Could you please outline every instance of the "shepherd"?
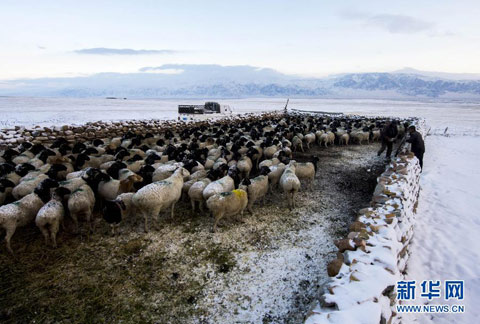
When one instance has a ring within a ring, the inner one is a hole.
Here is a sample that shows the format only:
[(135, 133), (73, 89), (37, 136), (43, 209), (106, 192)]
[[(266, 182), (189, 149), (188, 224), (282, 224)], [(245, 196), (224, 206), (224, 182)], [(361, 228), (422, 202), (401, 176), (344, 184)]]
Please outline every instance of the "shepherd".
[(411, 144), (411, 150), (418, 159), (419, 161), (420, 166), (423, 170), (423, 157), (425, 150), (424, 140), (423, 139), (421, 134), (417, 131), (415, 126), (412, 125), (408, 127), (408, 129), (409, 137), (405, 141)]
[(377, 154), (379, 157), (382, 153), (387, 148), (386, 157), (389, 161), (391, 158), (392, 151), (393, 147), (393, 144), (395, 140), (398, 135), (398, 128), (395, 120), (391, 121), (387, 121), (384, 127), (381, 131), (381, 139), (382, 145), (380, 149)]

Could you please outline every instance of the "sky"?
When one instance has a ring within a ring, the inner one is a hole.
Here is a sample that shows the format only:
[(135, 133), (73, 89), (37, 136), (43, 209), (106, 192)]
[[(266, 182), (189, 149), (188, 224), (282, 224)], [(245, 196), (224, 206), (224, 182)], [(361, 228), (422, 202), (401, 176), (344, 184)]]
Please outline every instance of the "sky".
[(0, 79), (78, 76), (106, 72), (130, 73), (139, 71), (142, 67), (169, 64), (200, 64), (247, 65), (272, 68), (284, 73), (306, 76), (324, 76), (332, 74), (352, 72), (387, 72), (409, 67), (421, 70), (460, 73), (480, 73), (480, 0), (452, 1), (448, 0), (361, 1), (265, 0), (221, 1), (213, 0), (191, 1), (117, 0), (113, 1), (27, 0), (0, 0)]

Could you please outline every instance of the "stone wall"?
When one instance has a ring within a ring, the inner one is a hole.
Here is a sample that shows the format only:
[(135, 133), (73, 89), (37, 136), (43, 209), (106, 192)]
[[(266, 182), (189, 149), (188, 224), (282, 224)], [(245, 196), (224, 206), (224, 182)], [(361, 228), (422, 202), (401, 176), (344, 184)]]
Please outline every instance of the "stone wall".
[(350, 232), (346, 238), (335, 242), (338, 249), (337, 258), (330, 262), (327, 269), (331, 279), (321, 294), (319, 304), (307, 314), (306, 324), (335, 323), (396, 323), (395, 307), (396, 301), (395, 283), (403, 279), (408, 257), (408, 247), (413, 235), (414, 216), (420, 187), (419, 180), (421, 170), (417, 159), (412, 154), (404, 150), (400, 156), (390, 163), (378, 179), (371, 203), (371, 207), (360, 210), (356, 220), (350, 226)]

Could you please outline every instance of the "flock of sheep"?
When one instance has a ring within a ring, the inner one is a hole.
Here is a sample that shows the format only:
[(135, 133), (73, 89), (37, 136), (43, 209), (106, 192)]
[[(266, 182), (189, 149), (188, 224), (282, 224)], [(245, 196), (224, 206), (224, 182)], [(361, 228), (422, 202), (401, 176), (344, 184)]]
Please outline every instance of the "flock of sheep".
[[(150, 220), (157, 226), (159, 214), (169, 208), (173, 219), (175, 206), (183, 197), (190, 200), (193, 213), (198, 207), (203, 213), (205, 205), (214, 217), (213, 231), (217, 231), (217, 224), (223, 218), (242, 214), (246, 208), (252, 214), (254, 204), (279, 187), (285, 193), (289, 208), (296, 208), (296, 195), (303, 183), (311, 188), (316, 173), (318, 158), (312, 157), (311, 162), (301, 163), (293, 160), (292, 152), (308, 150), (314, 145), (328, 146), (333, 144), (346, 145), (353, 142), (361, 144), (378, 139), (385, 120), (374, 118), (334, 117), (297, 114), (275, 114), (240, 117), (234, 121), (198, 122), (167, 130), (160, 134), (138, 134), (128, 131), (122, 137), (73, 143), (61, 138), (47, 146), (25, 142), (15, 148), (6, 149), (0, 157), (0, 226), (6, 230), (6, 243), (8, 251), (13, 254), (10, 241), (17, 227), (29, 225), (34, 222), (43, 234), (46, 242), (56, 246), (56, 236), (66, 217), (70, 217), (75, 226), (75, 232), (79, 233), (79, 221), (86, 222), (88, 236), (92, 230), (94, 210), (101, 212), (105, 221), (112, 226), (112, 233), (124, 218), (143, 217), (145, 231), (149, 230)], [(401, 124), (398, 131), (405, 132)]]

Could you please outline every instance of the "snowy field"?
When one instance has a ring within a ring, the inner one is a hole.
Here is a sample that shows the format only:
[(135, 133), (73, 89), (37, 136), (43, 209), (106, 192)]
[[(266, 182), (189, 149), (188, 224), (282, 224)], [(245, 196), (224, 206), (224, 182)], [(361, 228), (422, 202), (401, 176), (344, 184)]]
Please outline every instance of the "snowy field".
[[(456, 102), (419, 102), (413, 101), (296, 99), (290, 101), (289, 108), (373, 115), (381, 115), (405, 117), (411, 116), (424, 117), (431, 131), (426, 140), (426, 149), (423, 174), (421, 180), (422, 187), (417, 214), (415, 237), (411, 247), (412, 256), (409, 262), (407, 278), (420, 282), (425, 279), (440, 280), (465, 280), (465, 296), (466, 314), (435, 316), (422, 314), (414, 316), (404, 316), (404, 323), (476, 323), (480, 314), (478, 306), (480, 299), (480, 247), (477, 236), (480, 229), (480, 192), (478, 188), (480, 173), (477, 162), (480, 158), (480, 103)], [(0, 128), (22, 125), (28, 126), (69, 124), (100, 120), (146, 119), (175, 118), (177, 104), (200, 103), (204, 100), (125, 100), (26, 98), (2, 98), (0, 100)], [(230, 99), (217, 102), (230, 105), (236, 113), (282, 109), (285, 104), (285, 99)], [(448, 126), (447, 136), (442, 135)]]
[[(177, 105), (182, 104), (203, 104), (205, 100), (180, 99), (162, 100), (147, 99), (143, 100), (102, 99), (90, 98), (44, 98), (0, 97), (0, 128), (10, 127), (18, 125), (31, 126), (37, 125), (46, 126), (68, 124), (80, 124), (91, 121), (108, 120), (149, 119), (168, 119), (177, 117)], [(315, 111), (341, 112), (359, 114), (399, 116), (404, 117), (420, 115), (440, 131), (449, 126), (452, 131), (459, 134), (479, 135), (478, 125), (480, 124), (480, 102), (448, 102), (418, 101), (331, 99), (291, 99), (288, 108)], [(283, 109), (287, 99), (276, 98), (274, 99), (225, 99), (209, 100), (228, 105), (233, 109), (234, 113), (243, 113)]]

